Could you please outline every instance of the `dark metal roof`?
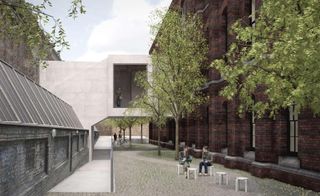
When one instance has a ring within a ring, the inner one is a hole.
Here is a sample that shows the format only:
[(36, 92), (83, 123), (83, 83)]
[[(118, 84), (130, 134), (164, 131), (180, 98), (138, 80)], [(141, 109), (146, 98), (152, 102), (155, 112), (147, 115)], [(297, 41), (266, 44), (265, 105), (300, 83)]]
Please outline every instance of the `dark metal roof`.
[(0, 60), (0, 124), (28, 125), (35, 126), (78, 129), (83, 129), (81, 124), (72, 107), (44, 88), (35, 83), (6, 63)]

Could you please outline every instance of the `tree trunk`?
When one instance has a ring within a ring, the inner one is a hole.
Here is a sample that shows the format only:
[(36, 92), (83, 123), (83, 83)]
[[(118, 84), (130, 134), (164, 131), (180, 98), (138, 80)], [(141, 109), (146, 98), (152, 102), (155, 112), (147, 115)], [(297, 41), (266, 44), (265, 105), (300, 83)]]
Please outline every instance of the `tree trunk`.
[(175, 152), (176, 150), (175, 159), (178, 160), (179, 158), (179, 118), (175, 118)]
[(123, 129), (123, 141), (125, 142), (126, 141), (125, 138), (125, 129)]
[(158, 156), (161, 156), (161, 151), (160, 138), (160, 127), (158, 127)]
[(141, 122), (141, 145), (143, 142), (143, 124)]

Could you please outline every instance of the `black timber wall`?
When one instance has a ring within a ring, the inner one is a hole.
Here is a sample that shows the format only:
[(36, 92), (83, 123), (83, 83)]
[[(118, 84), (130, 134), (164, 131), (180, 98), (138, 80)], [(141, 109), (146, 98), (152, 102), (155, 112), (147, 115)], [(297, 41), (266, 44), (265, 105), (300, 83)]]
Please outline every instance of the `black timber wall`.
[(20, 195), (41, 196), (57, 184), (70, 175), (79, 167), (88, 162), (88, 152), (87, 142), (88, 132), (84, 130), (72, 130), (56, 129), (56, 136), (52, 138), (52, 128), (28, 127), (22, 126), (0, 125), (0, 196), (16, 196)]

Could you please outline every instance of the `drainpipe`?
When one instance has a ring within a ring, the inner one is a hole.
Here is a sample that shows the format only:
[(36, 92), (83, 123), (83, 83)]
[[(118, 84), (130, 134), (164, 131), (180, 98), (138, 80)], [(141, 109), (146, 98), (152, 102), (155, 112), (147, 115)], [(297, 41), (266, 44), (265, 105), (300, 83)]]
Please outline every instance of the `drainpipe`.
[(251, 9), (252, 24), (252, 27), (255, 27), (255, 21), (256, 17), (255, 15), (256, 7), (255, 9), (256, 5), (256, 4), (255, 0), (252, 0)]
[(209, 6), (209, 2), (202, 10), (197, 10), (195, 14), (203, 13)]

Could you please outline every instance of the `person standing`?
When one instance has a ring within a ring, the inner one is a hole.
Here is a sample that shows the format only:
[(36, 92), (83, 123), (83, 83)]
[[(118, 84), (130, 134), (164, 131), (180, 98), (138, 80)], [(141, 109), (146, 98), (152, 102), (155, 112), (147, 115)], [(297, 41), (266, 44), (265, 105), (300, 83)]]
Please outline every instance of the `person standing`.
[(120, 146), (121, 145), (122, 139), (121, 131), (120, 130), (118, 135), (119, 141)]
[(118, 88), (116, 92), (116, 105), (117, 107), (121, 107), (122, 97), (122, 95), (121, 88)]
[(117, 134), (115, 133), (113, 134), (114, 140), (114, 144), (118, 143), (117, 142)]

